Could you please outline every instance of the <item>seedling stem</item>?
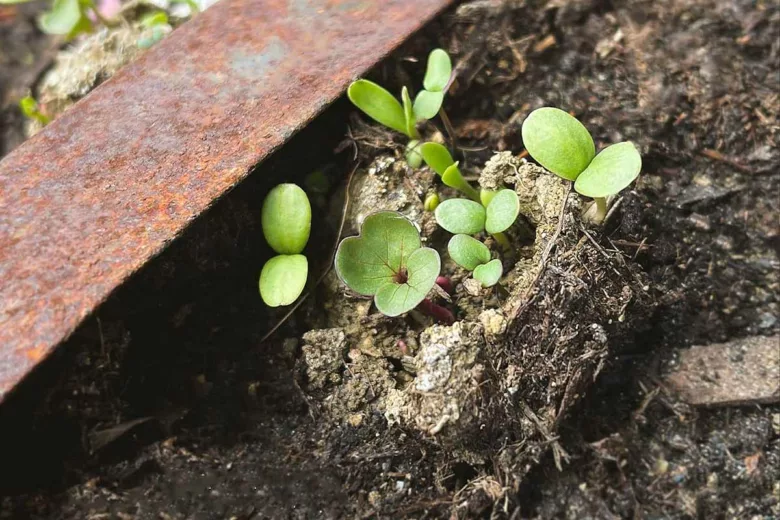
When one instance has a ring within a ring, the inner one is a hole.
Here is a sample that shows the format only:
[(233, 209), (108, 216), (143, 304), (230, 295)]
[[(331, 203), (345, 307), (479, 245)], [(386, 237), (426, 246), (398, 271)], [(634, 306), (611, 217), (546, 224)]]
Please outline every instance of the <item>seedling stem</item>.
[(503, 232), (493, 233), (492, 236), (499, 245), (504, 252), (511, 251), (512, 247), (509, 240)]

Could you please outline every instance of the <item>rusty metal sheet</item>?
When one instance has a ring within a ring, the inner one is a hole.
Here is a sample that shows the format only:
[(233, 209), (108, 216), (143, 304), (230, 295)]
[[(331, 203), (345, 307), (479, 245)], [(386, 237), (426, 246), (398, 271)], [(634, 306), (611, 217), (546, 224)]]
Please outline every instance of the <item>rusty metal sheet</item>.
[(341, 94), (350, 81), (360, 76), (452, 0), (222, 0), (158, 44), (0, 162), (0, 400), (63, 340), (118, 286), (175, 238), (192, 220), (243, 179), (251, 169)]

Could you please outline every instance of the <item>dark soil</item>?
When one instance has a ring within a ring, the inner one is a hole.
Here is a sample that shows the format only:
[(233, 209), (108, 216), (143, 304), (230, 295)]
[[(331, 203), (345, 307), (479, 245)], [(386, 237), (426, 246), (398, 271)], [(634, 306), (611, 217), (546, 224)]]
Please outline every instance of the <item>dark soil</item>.
[(18, 100), (27, 94), (40, 73), (50, 62), (56, 48), (52, 38), (40, 32), (36, 25), (36, 18), (46, 4), (43, 0), (24, 4), (0, 5), (0, 158), (25, 140), (22, 115), (18, 108)]
[[(259, 341), (276, 318), (265, 311), (256, 293), (256, 275), (267, 253), (259, 231), (258, 210), (268, 187), (295, 170), (303, 175), (327, 162), (334, 180), (346, 174), (346, 157), (331, 153), (344, 133), (348, 105), (339, 103), (193, 227), (191, 231), (118, 293), (0, 411), (0, 518), (403, 518), (774, 518), (780, 514), (780, 405), (703, 410), (691, 408), (667, 393), (662, 384), (663, 367), (684, 347), (778, 333), (780, 164), (778, 145), (780, 102), (780, 4), (748, 1), (526, 2), (467, 2), (430, 25), (373, 74), (384, 83), (421, 76), (421, 65), (404, 59), (423, 56), (436, 44), (448, 49), (462, 65), (446, 106), (462, 144), (469, 147), (463, 162), (479, 167), (496, 149), (523, 150), (519, 127), (530, 109), (552, 104), (574, 112), (593, 133), (597, 146), (632, 139), (643, 153), (643, 175), (622, 201), (619, 214), (596, 240), (606, 253), (622, 252), (626, 268), (647, 286), (636, 331), (609, 323), (609, 356), (592, 387), (557, 423), (559, 434), (521, 471), (503, 475), (501, 459), (469, 463), (447, 454), (436, 439), (387, 425), (383, 417), (371, 417), (359, 427), (327, 425), (300, 386), (296, 371), (297, 346), (280, 338), (301, 336), (301, 317), (294, 317), (269, 343)], [(310, 257), (328, 258), (336, 220), (321, 219)], [(566, 312), (593, 312), (582, 296)], [(502, 439), (495, 437), (472, 449), (489, 449)], [(526, 321), (543, 312), (529, 305)], [(489, 426), (505, 434), (511, 422)]]

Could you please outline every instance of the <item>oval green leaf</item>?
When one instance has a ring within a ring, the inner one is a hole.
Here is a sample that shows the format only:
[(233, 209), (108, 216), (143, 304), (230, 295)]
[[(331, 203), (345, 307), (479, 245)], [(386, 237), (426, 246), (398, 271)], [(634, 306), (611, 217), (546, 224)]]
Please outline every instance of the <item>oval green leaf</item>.
[(407, 163), (411, 168), (415, 169), (419, 168), (422, 164), (423, 158), (420, 152), (420, 144), (419, 140), (414, 139), (409, 141), (406, 147), (405, 160), (406, 158)]
[(452, 72), (452, 67), (451, 60), (447, 52), (442, 49), (434, 49), (429, 55), (425, 74), (423, 82), (424, 87), (427, 91), (436, 92), (440, 92), (444, 90), (448, 83)]
[(61, 35), (68, 35), (78, 26), (82, 16), (79, 0), (55, 0), (50, 10), (42, 14), (39, 20), (39, 24), (42, 31), (48, 34)]
[(448, 244), (448, 252), (453, 261), (462, 267), (468, 270), (473, 270), (478, 266), (489, 262), (491, 257), (488, 247), (480, 241), (464, 234), (457, 234), (452, 237)]
[(485, 208), (480, 204), (474, 201), (463, 199), (450, 199), (444, 201), (436, 208), (435, 215), (438, 224), (443, 228), (453, 234), (465, 234), (470, 235), (478, 233), (484, 230), (486, 215)]
[(454, 160), (446, 147), (438, 143), (432, 142), (426, 142), (420, 146), (420, 151), (426, 164), (438, 174), (443, 175), (447, 169), (454, 164)]
[(273, 250), (280, 254), (296, 254), (302, 252), (309, 238), (311, 226), (311, 209), (307, 194), (295, 184), (287, 183), (278, 185), (269, 192), (263, 204), (261, 218), (262, 227), (265, 238)]
[(291, 304), (299, 297), (305, 287), (308, 271), (308, 263), (305, 256), (298, 254), (294, 255), (279, 255), (272, 258), (265, 264), (261, 272), (259, 283), (259, 288), (262, 299), (269, 307), (277, 307)]
[(360, 294), (368, 296), (375, 295), (382, 286), (393, 281), (402, 267), (407, 265), (409, 256), (421, 246), (418, 229), (407, 219), (397, 212), (385, 211), (369, 215), (363, 223), (360, 235), (346, 238), (340, 244), (336, 254), (335, 267), (338, 275), (350, 289)]
[(515, 191), (508, 189), (503, 189), (496, 193), (492, 198), (486, 210), (486, 217), (485, 228), (488, 233), (500, 233), (508, 229), (515, 221), (519, 213), (520, 205), (518, 196)]
[(473, 278), (480, 282), (483, 287), (493, 287), (499, 280), (503, 273), (503, 269), (501, 261), (499, 259), (495, 259), (487, 263), (476, 267), (473, 272)]
[(544, 107), (534, 111), (527, 117), (522, 126), (522, 136), (524, 145), (531, 156), (544, 167), (550, 171), (566, 179), (574, 181), (588, 166), (595, 155), (595, 146), (592, 138), (588, 131), (577, 119), (560, 109), (549, 107)]
[(404, 265), (408, 277), (406, 283), (397, 283), (393, 282), (387, 283), (380, 287), (375, 296), (375, 303), (379, 311), (388, 316), (394, 317), (409, 311), (416, 307), (427, 295), (433, 286), (440, 272), (440, 258), (437, 252), (430, 248), (418, 248), (408, 256)]
[(639, 174), (642, 165), (641, 156), (632, 142), (622, 142), (610, 146), (601, 151), (593, 160), (586, 170), (578, 177), (575, 183), (575, 190), (582, 195), (595, 198), (602, 198), (617, 194), (633, 182)]
[(424, 121), (434, 118), (438, 113), (442, 105), (444, 96), (444, 92), (432, 92), (424, 89), (423, 91), (419, 92), (414, 100), (413, 111), (417, 121)]
[(382, 87), (368, 80), (361, 79), (352, 83), (349, 87), (347, 93), (352, 103), (372, 119), (396, 131), (409, 136), (404, 109), (401, 104), (392, 94)]

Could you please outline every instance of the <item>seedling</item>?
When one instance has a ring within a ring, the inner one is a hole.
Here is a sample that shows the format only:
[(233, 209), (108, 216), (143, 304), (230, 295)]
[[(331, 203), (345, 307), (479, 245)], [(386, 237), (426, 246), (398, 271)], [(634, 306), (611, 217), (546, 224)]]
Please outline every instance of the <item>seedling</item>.
[(19, 105), (24, 116), (37, 121), (43, 126), (47, 125), (51, 121), (50, 117), (42, 112), (36, 100), (31, 96), (26, 96), (20, 100)]
[[(440, 111), (452, 71), (451, 61), (446, 52), (441, 49), (436, 49), (430, 53), (424, 80), (424, 90), (419, 92), (413, 104), (406, 86), (402, 88), (401, 103), (388, 91), (376, 83), (363, 79), (353, 82), (349, 87), (347, 93), (349, 99), (354, 105), (375, 121), (408, 137), (406, 156), (407, 163), (413, 168), (418, 168), (423, 161), (419, 151), (421, 138), (415, 124), (432, 118)], [(446, 115), (441, 111), (443, 119), (447, 125)]]
[(573, 181), (575, 190), (582, 195), (594, 198), (596, 210), (591, 219), (594, 223), (602, 223), (607, 212), (607, 197), (615, 195), (632, 183), (641, 171), (641, 156), (632, 142), (617, 143), (609, 146), (596, 155), (594, 142), (589, 132), (576, 118), (557, 108), (545, 107), (533, 111), (523, 123), (522, 134), (524, 144), (529, 154), (546, 169), (568, 180)]
[(480, 241), (474, 238), (464, 234), (457, 234), (452, 237), (448, 244), (448, 253), (455, 263), (464, 268), (473, 272), (473, 277), (485, 287), (490, 287), (496, 284), (502, 275), (503, 267), (500, 260), (497, 259), (491, 260), (490, 250)]
[(346, 238), (340, 244), (336, 254), (335, 267), (338, 275), (350, 289), (361, 295), (374, 297), (374, 302), (378, 310), (387, 316), (394, 317), (412, 310), (423, 302), (436, 281), (440, 271), (440, 257), (434, 249), (422, 247), (418, 230), (408, 219), (396, 212), (384, 211), (368, 215), (362, 225), (360, 235)]
[(305, 192), (295, 184), (281, 184), (271, 190), (264, 201), (261, 216), (262, 229), (267, 242), (278, 255), (270, 259), (263, 267), (259, 282), (259, 288), (262, 299), (270, 307), (289, 305), (299, 297), (305, 286), (308, 274), (308, 263), (306, 257), (300, 254), (305, 247), (310, 235), (311, 223), (311, 207)]
[(437, 222), (444, 229), (454, 234), (464, 234), (471, 235), (479, 233), (484, 230), (491, 234), (504, 250), (508, 250), (512, 247), (503, 232), (510, 228), (517, 218), (520, 208), (518, 195), (512, 190), (502, 189), (492, 196), (487, 208), (477, 202), (464, 199), (450, 199), (441, 203), (437, 208), (435, 214)]
[(455, 162), (446, 147), (440, 144), (432, 142), (428, 142), (421, 145), (420, 149), (423, 159), (430, 168), (440, 175), (444, 184), (459, 191), (475, 201), (480, 202), (480, 193), (469, 184), (463, 177), (458, 167), (458, 162)]

